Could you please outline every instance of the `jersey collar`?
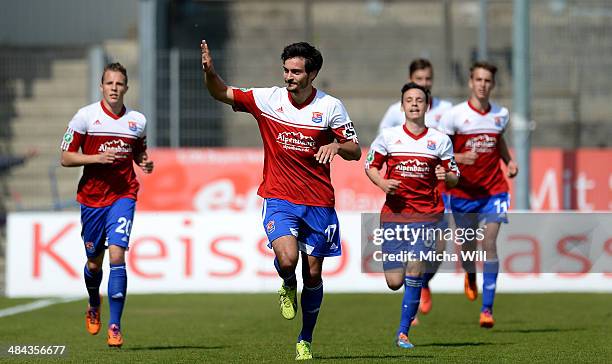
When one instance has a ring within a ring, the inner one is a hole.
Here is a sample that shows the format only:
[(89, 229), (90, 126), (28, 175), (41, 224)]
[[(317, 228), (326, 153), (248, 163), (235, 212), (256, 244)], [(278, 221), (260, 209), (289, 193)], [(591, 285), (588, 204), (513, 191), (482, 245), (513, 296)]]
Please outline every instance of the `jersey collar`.
[(410, 132), (407, 128), (405, 124), (403, 125), (403, 129), (408, 136), (415, 140), (418, 140), (427, 134), (428, 130), (428, 129), (426, 126), (424, 129), (421, 133), (417, 134)]
[(489, 101), (488, 109), (483, 112), (482, 112), (475, 107), (470, 103), (470, 100), (468, 100), (467, 103), (470, 108), (477, 113), (484, 116), (484, 115), (488, 114), (491, 110), (491, 104)]
[(102, 109), (107, 115), (115, 120), (119, 119), (120, 118), (126, 113), (126, 109), (124, 105), (123, 105), (121, 110), (119, 114), (115, 114), (110, 110), (106, 108), (103, 101), (100, 101), (100, 104)]
[(305, 107), (311, 103), (315, 97), (317, 92), (317, 89), (313, 87), (311, 94), (309, 96), (303, 103), (299, 104), (294, 101), (289, 92), (287, 92), (287, 96), (291, 104), (297, 109), (301, 109)]

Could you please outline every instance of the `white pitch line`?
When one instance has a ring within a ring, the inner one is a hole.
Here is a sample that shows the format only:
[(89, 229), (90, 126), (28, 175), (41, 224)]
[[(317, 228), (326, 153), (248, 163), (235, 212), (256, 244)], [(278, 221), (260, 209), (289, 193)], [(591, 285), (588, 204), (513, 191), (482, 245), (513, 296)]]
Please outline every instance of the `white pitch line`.
[(44, 299), (24, 304), (3, 309), (0, 309), (0, 318), (14, 315), (26, 312), (29, 312), (56, 304), (74, 301), (81, 298), (69, 297), (71, 298), (60, 298)]

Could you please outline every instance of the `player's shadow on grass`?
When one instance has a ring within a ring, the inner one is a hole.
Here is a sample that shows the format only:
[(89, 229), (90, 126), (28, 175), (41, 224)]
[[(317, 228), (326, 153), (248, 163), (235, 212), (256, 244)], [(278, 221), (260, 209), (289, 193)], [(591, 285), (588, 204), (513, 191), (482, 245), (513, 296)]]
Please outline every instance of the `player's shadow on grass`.
[[(481, 342), (453, 342), (451, 343), (438, 343), (420, 344), (417, 346), (422, 347), (456, 347), (477, 346), (498, 345), (501, 343)], [(510, 343), (503, 343), (504, 345), (507, 344), (512, 344)]]
[(564, 329), (558, 328), (535, 328), (533, 329), (500, 329), (492, 330), (493, 333), (521, 333), (525, 334), (534, 333), (540, 333), (561, 332), (568, 332), (585, 331), (585, 328), (568, 328)]
[(317, 356), (317, 360), (326, 360), (349, 359), (373, 359), (382, 360), (387, 359), (410, 358), (425, 358), (430, 359), (435, 357), (431, 355), (418, 355), (400, 354), (395, 355), (356, 355), (334, 356)]
[(175, 346), (169, 345), (167, 346), (156, 346), (142, 347), (124, 348), (123, 350), (131, 351), (158, 350), (172, 350), (191, 349), (210, 350), (223, 349), (229, 346), (205, 346), (183, 345), (177, 345)]

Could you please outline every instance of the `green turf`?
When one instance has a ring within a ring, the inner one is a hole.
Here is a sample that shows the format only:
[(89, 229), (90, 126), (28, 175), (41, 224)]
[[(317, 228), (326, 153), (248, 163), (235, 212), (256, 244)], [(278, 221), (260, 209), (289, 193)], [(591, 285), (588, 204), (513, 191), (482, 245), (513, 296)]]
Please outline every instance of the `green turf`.
[[(479, 303), (467, 301), (462, 295), (435, 294), (433, 310), (428, 316), (421, 316), (421, 324), (411, 330), (410, 339), (417, 346), (410, 351), (393, 347), (393, 337), (399, 318), (400, 294), (330, 294), (325, 296), (313, 345), (315, 357), (328, 362), (405, 362), (408, 358), (422, 362), (571, 362), (612, 363), (612, 294), (501, 294), (497, 295), (495, 311), (496, 325), (491, 331), (478, 327)], [(63, 303), (35, 311), (0, 319), (0, 346), (5, 347), (10, 344), (66, 344), (68, 354), (61, 358), (39, 358), (39, 362), (67, 361), (74, 362), (223, 362), (227, 363), (254, 362), (290, 362), (294, 359), (295, 339), (298, 333), (300, 320), (286, 321), (279, 315), (276, 295), (262, 294), (203, 295), (129, 295), (122, 326), (125, 332), (125, 345), (121, 350), (107, 348), (105, 331), (95, 337), (87, 334), (84, 327), (84, 302)], [(23, 362), (37, 362), (35, 357), (23, 357)], [(1, 299), (0, 304), (6, 306), (13, 300)], [(103, 320), (108, 318), (107, 307), (103, 313)]]

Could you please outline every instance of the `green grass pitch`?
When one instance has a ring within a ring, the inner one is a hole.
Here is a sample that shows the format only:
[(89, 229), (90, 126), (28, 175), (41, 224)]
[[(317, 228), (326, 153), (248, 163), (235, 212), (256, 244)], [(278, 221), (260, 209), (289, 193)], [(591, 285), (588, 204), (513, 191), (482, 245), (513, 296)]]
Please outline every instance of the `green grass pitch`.
[[(479, 302), (468, 302), (462, 294), (433, 294), (433, 310), (426, 316), (420, 315), (421, 324), (411, 329), (410, 339), (417, 346), (409, 351), (393, 347), (393, 335), (399, 320), (400, 294), (329, 294), (325, 296), (314, 337), (313, 350), (316, 359), (325, 362), (417, 362), (548, 362), (552, 363), (567, 362), (612, 363), (612, 294), (498, 294), (495, 307), (496, 326), (489, 330), (478, 327)], [(4, 353), (0, 354), (0, 361), (43, 362), (175, 363), (210, 362), (216, 363), (291, 362), (294, 358), (295, 342), (300, 326), (300, 314), (292, 321), (283, 320), (278, 311), (276, 294), (189, 294), (185, 295), (130, 295), (128, 299), (122, 323), (125, 341), (123, 349), (111, 349), (106, 346), (106, 331), (92, 337), (85, 331), (84, 318), (85, 300), (58, 304), (31, 312), (0, 318), (0, 346), (5, 349), (9, 345), (66, 345), (67, 355), (60, 357), (9, 357)], [(0, 307), (5, 308), (25, 301), (0, 298)], [(108, 317), (108, 304), (104, 301), (103, 324)]]

